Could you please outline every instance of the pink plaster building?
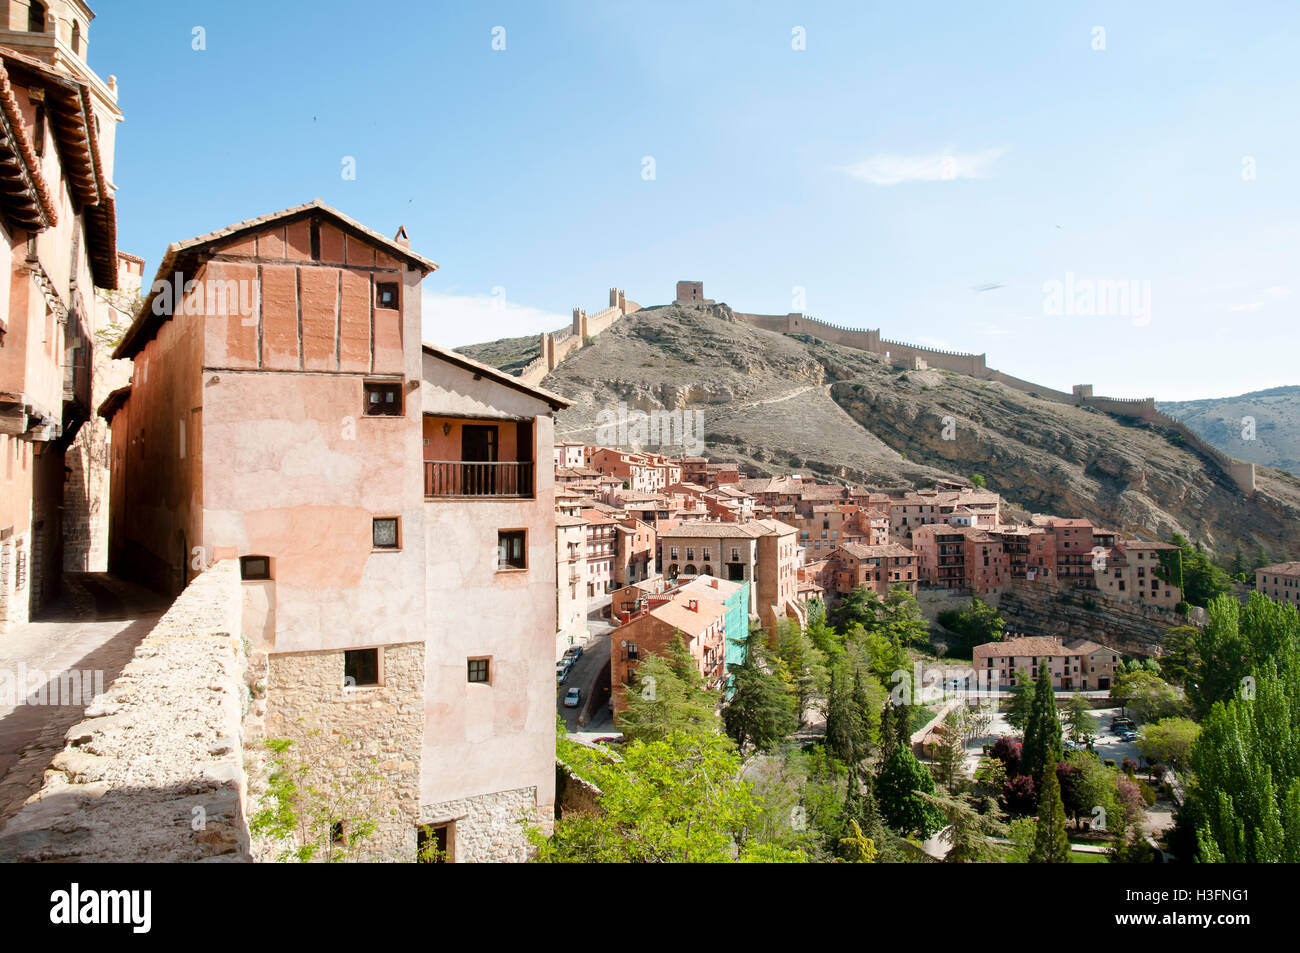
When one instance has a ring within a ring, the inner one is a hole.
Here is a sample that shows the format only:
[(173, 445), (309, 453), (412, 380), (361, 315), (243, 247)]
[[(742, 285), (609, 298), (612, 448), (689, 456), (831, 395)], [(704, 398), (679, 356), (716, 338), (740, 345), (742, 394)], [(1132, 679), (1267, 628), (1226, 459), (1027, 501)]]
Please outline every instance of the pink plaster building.
[[(410, 250), (403, 231), (390, 240), (316, 201), (169, 246), (152, 289), (116, 353), (134, 360), (134, 379), (100, 408), (112, 427), (111, 561), (114, 569), (174, 592), (215, 560), (239, 559), (244, 583), (243, 632), (266, 663), (265, 727), (345, 777), (363, 768), (384, 778), (373, 798), (377, 831), (367, 846), (384, 859), (413, 859), (420, 843), (436, 843), (454, 861), (523, 859), (528, 855), (517, 817), (549, 821), (554, 797), (554, 648), (557, 629), (557, 557), (552, 465), (553, 413), (568, 402), (504, 373), (421, 341), (420, 283), (437, 265)], [(338, 736), (355, 739), (357, 749), (339, 750)]]

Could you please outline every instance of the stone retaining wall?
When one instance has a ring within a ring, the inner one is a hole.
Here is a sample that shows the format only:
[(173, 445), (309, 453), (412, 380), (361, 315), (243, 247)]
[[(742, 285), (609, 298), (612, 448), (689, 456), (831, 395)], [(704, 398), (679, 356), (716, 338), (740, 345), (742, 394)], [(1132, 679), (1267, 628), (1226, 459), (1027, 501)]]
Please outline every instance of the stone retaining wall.
[(195, 578), (141, 643), (120, 677), (86, 708), (85, 719), (66, 733), (67, 745), (51, 762), (42, 787), (0, 833), (0, 861), (111, 862), (249, 861), (251, 857), (246, 805), (248, 785), (241, 736), (251, 697), (245, 682), (247, 659), (240, 629), (241, 597), (238, 561), (225, 559)]

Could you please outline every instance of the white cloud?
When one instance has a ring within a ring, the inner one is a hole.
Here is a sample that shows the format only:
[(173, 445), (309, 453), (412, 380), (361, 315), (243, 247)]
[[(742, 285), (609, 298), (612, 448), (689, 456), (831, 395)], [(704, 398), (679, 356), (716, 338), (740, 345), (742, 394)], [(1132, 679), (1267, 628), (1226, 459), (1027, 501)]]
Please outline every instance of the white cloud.
[(913, 182), (947, 181), (988, 177), (994, 162), (1007, 151), (1004, 147), (975, 153), (941, 152), (929, 155), (909, 156), (881, 154), (842, 168), (844, 172), (855, 178), (877, 185), (885, 186)]
[(503, 294), (460, 295), (436, 292), (425, 289), (422, 294), (422, 328), (424, 340), (443, 347), (456, 347), (506, 338), (540, 334), (545, 331), (554, 331), (571, 324), (571, 317), (511, 301)]
[(1271, 286), (1262, 290), (1259, 297), (1254, 300), (1231, 305), (1229, 309), (1233, 313), (1252, 312), (1258, 311), (1271, 302), (1291, 295), (1291, 289), (1284, 286)]

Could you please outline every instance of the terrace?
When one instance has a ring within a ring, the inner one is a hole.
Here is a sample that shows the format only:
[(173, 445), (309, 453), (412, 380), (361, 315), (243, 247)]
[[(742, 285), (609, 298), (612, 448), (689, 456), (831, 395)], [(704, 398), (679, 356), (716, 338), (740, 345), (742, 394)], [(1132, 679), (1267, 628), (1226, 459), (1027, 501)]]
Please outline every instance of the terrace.
[(424, 495), (426, 499), (533, 499), (536, 491), (536, 470), (532, 421), (470, 419), (425, 415), (423, 424), (424, 448)]

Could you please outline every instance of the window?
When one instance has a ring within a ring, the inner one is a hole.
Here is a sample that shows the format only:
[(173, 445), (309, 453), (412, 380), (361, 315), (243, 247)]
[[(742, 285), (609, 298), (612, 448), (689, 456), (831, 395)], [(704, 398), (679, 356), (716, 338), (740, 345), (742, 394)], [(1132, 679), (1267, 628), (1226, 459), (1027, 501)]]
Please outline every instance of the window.
[(38, 157), (43, 156), (45, 151), (45, 110), (43, 105), (39, 105), (35, 108), (34, 115), (34, 149)]
[(402, 384), (398, 382), (389, 383), (368, 382), (364, 383), (365, 403), (364, 414), (370, 416), (380, 415), (395, 416), (402, 416)]
[(374, 518), (372, 522), (372, 544), (375, 549), (399, 549), (398, 524), (398, 518)]
[(44, 5), (38, 0), (31, 0), (28, 13), (28, 32), (35, 33), (45, 33), (46, 29), (46, 10)]
[(490, 682), (489, 673), (489, 658), (470, 658), (467, 664), (467, 680), (471, 683), (481, 683), (486, 684)]
[(397, 310), (399, 302), (399, 287), (397, 283), (389, 282), (376, 282), (376, 308)]
[(376, 647), (369, 649), (347, 650), (344, 653), (344, 687), (355, 687), (376, 686), (380, 685), (379, 662), (379, 651)]
[(240, 557), (241, 580), (270, 580), (270, 561), (268, 557), (264, 556), (251, 555)]
[(628, 660), (638, 660), (638, 648), (637, 644), (633, 642), (629, 642), (626, 647)]
[(330, 827), (330, 836), (332, 844), (341, 845), (346, 844), (346, 839), (343, 821), (332, 821)]
[(71, 44), (74, 54), (81, 56), (81, 33), (80, 24), (74, 20), (71, 33)]
[(418, 863), (446, 863), (451, 862), (452, 824), (426, 825), (417, 828), (417, 854), (416, 859)]
[(512, 530), (498, 532), (498, 570), (519, 569), (527, 569), (526, 554), (526, 530)]

